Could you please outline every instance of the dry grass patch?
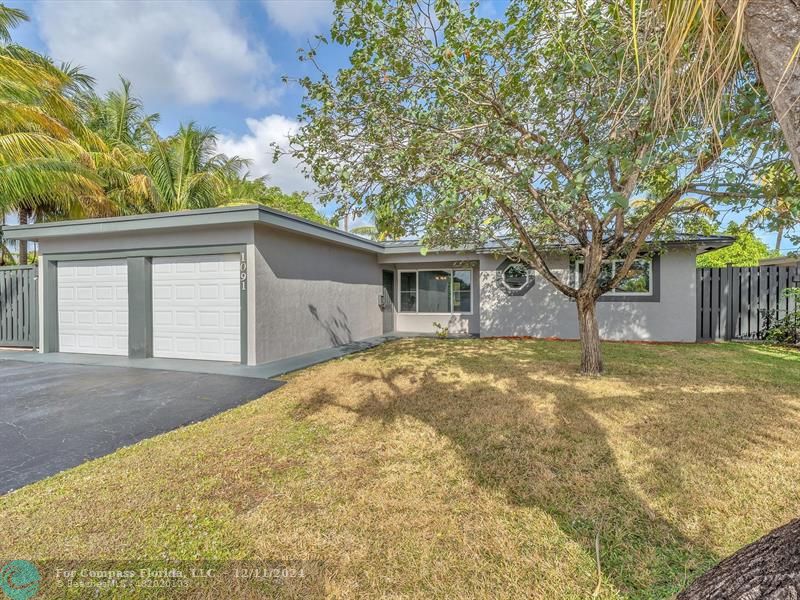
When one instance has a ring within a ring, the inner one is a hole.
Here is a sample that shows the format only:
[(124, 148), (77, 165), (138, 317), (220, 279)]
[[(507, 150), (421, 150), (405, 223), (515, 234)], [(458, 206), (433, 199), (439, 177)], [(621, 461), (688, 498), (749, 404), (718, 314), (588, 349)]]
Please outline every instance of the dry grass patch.
[[(594, 542), (599, 535), (602, 571), (600, 597), (667, 598), (718, 559), (797, 515), (800, 463), (796, 434), (800, 425), (800, 354), (757, 345), (662, 346), (606, 344), (608, 375), (601, 379), (583, 379), (575, 373), (579, 348), (573, 343), (500, 340), (416, 340), (402, 341), (297, 373), (280, 389), (262, 399), (198, 424), (146, 441), (0, 498), (0, 556), (42, 558), (257, 559), (324, 561), (324, 594), (333, 597), (490, 597), (585, 598), (596, 586)], [(302, 586), (281, 593), (303, 596)]]

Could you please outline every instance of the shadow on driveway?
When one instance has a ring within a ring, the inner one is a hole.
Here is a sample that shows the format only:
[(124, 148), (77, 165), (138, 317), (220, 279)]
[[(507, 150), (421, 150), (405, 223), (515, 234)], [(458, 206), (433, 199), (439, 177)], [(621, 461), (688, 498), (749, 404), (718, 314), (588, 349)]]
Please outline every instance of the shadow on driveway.
[(62, 364), (32, 364), (27, 361), (0, 360), (0, 495), (7, 492), (152, 436), (202, 420), (260, 397), (283, 384), (279, 381), (233, 376), (128, 368)]

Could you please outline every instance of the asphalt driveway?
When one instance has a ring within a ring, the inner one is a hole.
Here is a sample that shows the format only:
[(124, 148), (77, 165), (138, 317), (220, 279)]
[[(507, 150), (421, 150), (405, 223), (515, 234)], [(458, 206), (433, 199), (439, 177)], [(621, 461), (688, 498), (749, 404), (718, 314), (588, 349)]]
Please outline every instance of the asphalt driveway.
[(257, 398), (279, 387), (280, 381), (223, 375), (102, 366), (34, 363), (3, 359), (0, 363), (0, 494), (4, 493), (149, 437), (204, 419)]

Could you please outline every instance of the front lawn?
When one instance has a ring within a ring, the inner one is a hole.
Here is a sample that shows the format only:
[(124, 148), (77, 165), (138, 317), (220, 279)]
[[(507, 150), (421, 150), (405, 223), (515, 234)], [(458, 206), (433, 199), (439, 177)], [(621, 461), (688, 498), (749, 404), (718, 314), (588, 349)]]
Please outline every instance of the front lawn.
[[(201, 423), (148, 440), (0, 498), (0, 558), (309, 560), (322, 565), (324, 593), (334, 597), (494, 597), (587, 598), (598, 586), (595, 546), (598, 541), (601, 575), (598, 597), (667, 598), (722, 557), (800, 514), (800, 354), (757, 345), (603, 345), (609, 373), (599, 380), (578, 377), (579, 348), (576, 343), (503, 340), (451, 340), (408, 339), (299, 372), (275, 393)], [(303, 596), (302, 582), (283, 591)]]

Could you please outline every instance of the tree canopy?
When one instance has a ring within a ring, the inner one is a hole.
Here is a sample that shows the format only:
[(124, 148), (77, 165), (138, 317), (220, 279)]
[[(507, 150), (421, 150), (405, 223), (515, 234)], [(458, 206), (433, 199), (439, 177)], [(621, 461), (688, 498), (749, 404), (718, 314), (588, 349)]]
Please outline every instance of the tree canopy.
[(770, 250), (765, 243), (756, 237), (753, 232), (746, 227), (732, 222), (724, 230), (724, 234), (736, 237), (736, 242), (730, 246), (699, 255), (697, 259), (697, 266), (704, 268), (732, 266), (743, 267), (758, 266), (760, 259), (768, 258), (777, 254)]
[[(559, 291), (576, 300), (584, 345), (584, 371), (600, 371), (594, 304), (599, 296), (618, 285), (639, 253), (647, 250), (652, 240), (669, 235), (673, 216), (688, 209), (684, 200), (690, 196), (707, 206), (746, 202), (761, 192), (753, 173), (787, 152), (773, 114), (752, 68), (726, 88), (721, 127), (712, 128), (701, 113), (687, 119), (693, 108), (674, 97), (676, 119), (667, 126), (655, 120), (654, 103), (662, 83), (657, 72), (638, 70), (633, 45), (658, 47), (661, 38), (633, 27), (635, 12), (622, 3), (579, 3), (551, 0), (534, 3), (512, 0), (502, 18), (481, 17), (474, 3), (465, 8), (454, 2), (377, 1), (366, 3), (338, 1), (331, 42), (351, 48), (350, 67), (300, 80), (306, 91), (304, 125), (292, 139), (294, 155), (305, 162), (327, 201), (381, 216), (381, 224), (390, 235), (420, 234), (428, 246), (470, 246), (495, 241), (505, 254), (528, 263)], [(552, 269), (546, 249), (561, 248), (584, 261), (584, 280), (574, 283)], [(613, 279), (599, 278), (603, 260), (619, 256), (625, 260)], [(315, 64), (319, 48), (311, 48), (301, 58)], [(650, 206), (631, 205), (634, 198), (644, 198)]]
[[(177, 133), (163, 137), (155, 130), (159, 115), (147, 113), (141, 100), (134, 95), (132, 83), (122, 78), (120, 87), (101, 96), (95, 93), (91, 76), (69, 65), (57, 65), (48, 58), (11, 42), (12, 28), (27, 18), (24, 12), (0, 4), (0, 213), (17, 212), (20, 222), (55, 220), (213, 207), (238, 202), (259, 202), (318, 221), (324, 220), (302, 194), (287, 194), (247, 175), (248, 161), (218, 153), (215, 129), (191, 123), (181, 125)], [(20, 262), (27, 262), (27, 244), (21, 241), (19, 249)], [(10, 260), (11, 254), (4, 245), (0, 254), (0, 264)]]

